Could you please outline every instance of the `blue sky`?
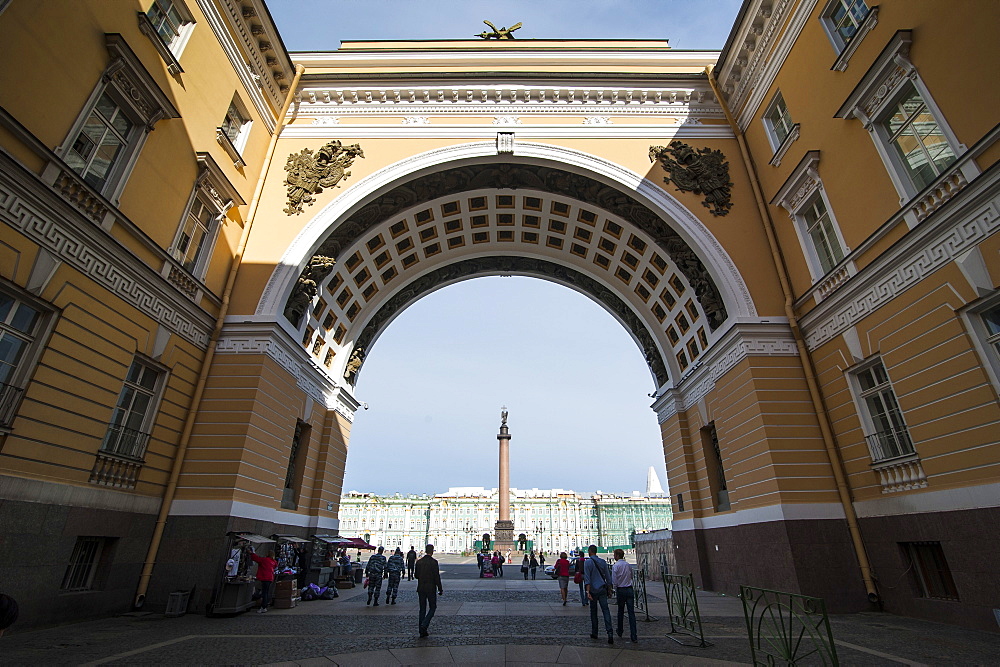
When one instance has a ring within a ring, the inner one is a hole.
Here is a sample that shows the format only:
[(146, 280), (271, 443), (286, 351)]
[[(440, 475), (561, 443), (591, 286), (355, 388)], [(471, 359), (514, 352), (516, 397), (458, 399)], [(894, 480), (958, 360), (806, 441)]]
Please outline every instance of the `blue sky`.
[[(370, 408), (358, 412), (353, 426), (344, 485), (345, 491), (436, 493), (454, 486), (497, 486), (497, 433), (502, 405), (508, 406), (511, 435), (511, 485), (520, 488), (550, 488), (627, 493), (645, 488), (647, 467), (654, 466), (665, 488), (666, 480), (659, 429), (647, 395), (656, 389), (639, 350), (629, 335), (603, 308), (574, 291), (535, 278), (477, 278), (432, 293), (401, 313), (370, 350), (355, 392)], [(668, 39), (676, 49), (722, 49), (740, 5), (740, 0), (509, 0), (503, 3), (468, 0), (268, 0), (268, 5), (288, 51), (335, 50), (340, 40), (463, 39), (485, 30), (484, 18), (501, 27), (523, 22), (518, 39)]]

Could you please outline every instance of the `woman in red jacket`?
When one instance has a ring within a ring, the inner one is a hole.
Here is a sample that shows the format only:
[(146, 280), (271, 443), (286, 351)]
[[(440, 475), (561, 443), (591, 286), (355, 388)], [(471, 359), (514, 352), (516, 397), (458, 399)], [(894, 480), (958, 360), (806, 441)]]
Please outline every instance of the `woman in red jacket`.
[(554, 571), (558, 580), (563, 607), (567, 604), (567, 599), (570, 565), (566, 552), (562, 552), (554, 565)]
[(274, 551), (270, 549), (264, 558), (251, 551), (250, 556), (253, 561), (258, 565), (256, 574), (256, 578), (261, 584), (261, 605), (257, 613), (265, 613), (268, 609), (273, 594), (274, 580), (274, 574), (277, 564)]

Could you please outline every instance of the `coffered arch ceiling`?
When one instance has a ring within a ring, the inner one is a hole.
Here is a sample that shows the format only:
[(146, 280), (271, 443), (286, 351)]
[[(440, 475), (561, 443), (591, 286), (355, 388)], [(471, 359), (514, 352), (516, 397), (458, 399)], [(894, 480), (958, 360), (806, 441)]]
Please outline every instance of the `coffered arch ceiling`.
[(398, 180), (344, 214), (321, 234), (299, 266), (308, 265), (309, 256), (334, 258), (333, 271), (317, 274), (318, 294), (307, 300), (288, 285), (280, 292), (288, 296), (283, 309), (290, 325), (297, 329), (304, 350), (335, 379), (346, 378), (353, 384), (363, 356), (396, 315), (422, 296), (448, 284), (483, 275), (520, 275), (544, 278), (582, 292), (607, 310), (628, 330), (643, 353), (658, 388), (675, 381), (698, 360), (730, 316), (754, 314), (745, 293), (733, 295), (731, 284), (723, 291), (700, 255), (677, 230), (678, 222), (627, 188), (559, 165), (495, 155), (488, 161), (442, 165), (436, 170)]

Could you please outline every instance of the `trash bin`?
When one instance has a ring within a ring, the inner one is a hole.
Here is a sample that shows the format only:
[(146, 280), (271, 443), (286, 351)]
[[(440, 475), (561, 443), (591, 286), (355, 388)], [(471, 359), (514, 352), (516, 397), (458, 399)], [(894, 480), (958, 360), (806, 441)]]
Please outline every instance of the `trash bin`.
[(190, 591), (176, 591), (169, 594), (167, 605), (165, 612), (165, 617), (177, 617), (185, 615), (187, 610), (190, 595)]
[(363, 581), (364, 575), (364, 567), (359, 564), (355, 564), (353, 574), (355, 583), (360, 585)]

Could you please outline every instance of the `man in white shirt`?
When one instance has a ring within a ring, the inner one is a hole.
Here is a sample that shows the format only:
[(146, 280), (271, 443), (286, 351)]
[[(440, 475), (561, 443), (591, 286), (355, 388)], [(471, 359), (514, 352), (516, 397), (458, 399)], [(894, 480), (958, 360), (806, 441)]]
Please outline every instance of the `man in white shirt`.
[(620, 638), (623, 634), (623, 626), (624, 614), (627, 607), (630, 632), (631, 643), (637, 643), (637, 631), (634, 607), (635, 597), (633, 586), (632, 569), (625, 559), (625, 555), (623, 549), (615, 549), (614, 554), (615, 562), (611, 570), (612, 582), (616, 591), (618, 605), (617, 624), (617, 633)]

